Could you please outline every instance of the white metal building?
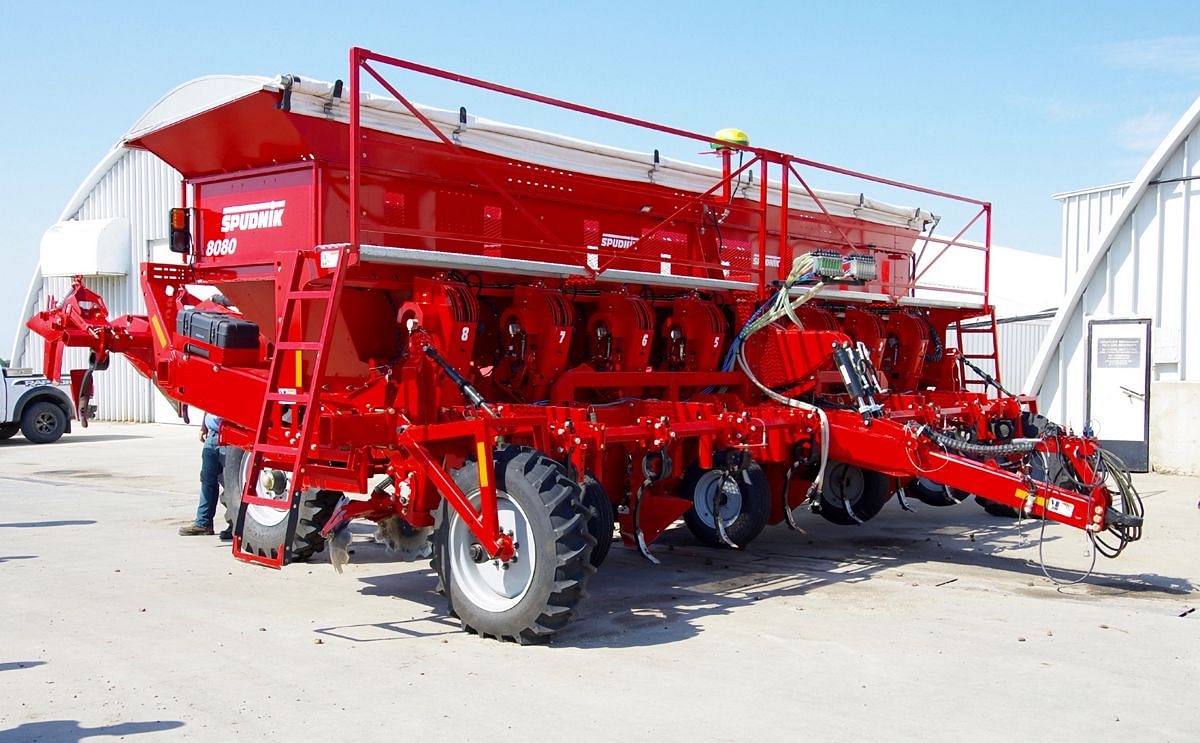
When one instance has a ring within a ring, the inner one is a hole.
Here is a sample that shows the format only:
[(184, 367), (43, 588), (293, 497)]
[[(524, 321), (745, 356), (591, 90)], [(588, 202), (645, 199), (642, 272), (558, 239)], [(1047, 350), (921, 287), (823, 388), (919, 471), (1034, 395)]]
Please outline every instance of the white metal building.
[(1200, 286), (1200, 259), (1189, 255), (1200, 242), (1200, 178), (1200, 98), (1178, 122), (1131, 182), (1057, 195), (1063, 210), (1062, 251), (1065, 268), (1062, 303), (1053, 319), (1024, 386), (1040, 396), (1046, 415), (1080, 430), (1089, 423), (1099, 438), (1128, 459), (1138, 459), (1157, 470), (1200, 474), (1200, 429), (1193, 423), (1200, 413), (1200, 302), (1189, 299), (1190, 287)]
[[(1025, 392), (1022, 387), (1050, 324), (1054, 308), (1054, 298), (1060, 295), (1063, 272), (1061, 257), (993, 245), (991, 249), (991, 273), (990, 300), (996, 311), (996, 345), (999, 357), (999, 379), (1005, 388), (1015, 393)], [(982, 253), (954, 247), (930, 268), (928, 282), (937, 285), (977, 287), (983, 276)], [(991, 336), (976, 333), (963, 336), (963, 351), (972, 354), (987, 354), (992, 352)], [(990, 360), (977, 360), (983, 371), (995, 376)], [(963, 322), (963, 327), (981, 327), (985, 320)], [(957, 347), (957, 339), (952, 331), (946, 341), (949, 347)]]
[[(145, 312), (139, 281), (139, 266), (143, 261), (178, 262), (178, 257), (166, 249), (168, 209), (180, 205), (181, 175), (147, 151), (125, 148), (123, 136), (81, 183), (60, 214), (58, 221), (43, 235), (38, 266), (30, 282), (11, 356), (13, 366), (41, 370), (43, 347), (40, 337), (27, 331), (23, 321), (45, 305), (48, 297), (61, 298), (69, 291), (72, 275), (83, 274), (87, 285), (105, 300), (111, 316)], [(151, 382), (137, 373), (121, 355), (116, 355), (108, 371), (95, 376), (98, 419), (143, 422), (179, 422), (172, 407)], [(127, 136), (166, 120), (180, 118), (245, 90), (249, 78), (241, 76), (210, 76), (190, 81), (169, 92), (132, 125)], [(84, 368), (88, 360), (84, 349), (66, 349), (63, 369)]]

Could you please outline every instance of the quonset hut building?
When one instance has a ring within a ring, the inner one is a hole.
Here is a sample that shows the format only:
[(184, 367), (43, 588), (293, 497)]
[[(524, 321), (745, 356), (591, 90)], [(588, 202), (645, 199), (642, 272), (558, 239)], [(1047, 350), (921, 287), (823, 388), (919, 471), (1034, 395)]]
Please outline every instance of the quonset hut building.
[(1200, 98), (1177, 123), (1131, 182), (1058, 194), (1063, 210), (1062, 249), (1065, 272), (1062, 299), (1022, 388), (1039, 396), (1045, 415), (1080, 430), (1087, 427), (1134, 468), (1200, 475), (1200, 429), (1194, 423), (1200, 415), (1200, 299), (1190, 299), (1190, 288), (1200, 285), (1200, 281), (1200, 234)]
[[(258, 90), (268, 78), (220, 75), (194, 79), (172, 90), (151, 107), (93, 169), (70, 198), (56, 222), (46, 232), (41, 242), (39, 264), (30, 282), (10, 358), (13, 366), (42, 369), (42, 339), (25, 328), (23, 323), (50, 298), (62, 298), (69, 290), (72, 276), (83, 274), (88, 286), (103, 297), (112, 316), (145, 311), (140, 288), (139, 267), (143, 261), (177, 263), (180, 257), (167, 249), (169, 208), (180, 205), (182, 182), (179, 174), (147, 151), (125, 147), (124, 142), (142, 132)], [(122, 355), (116, 355), (109, 370), (95, 376), (97, 419), (140, 422), (179, 422), (175, 409), (151, 382), (135, 372)], [(86, 350), (66, 349), (63, 369), (87, 367)]]

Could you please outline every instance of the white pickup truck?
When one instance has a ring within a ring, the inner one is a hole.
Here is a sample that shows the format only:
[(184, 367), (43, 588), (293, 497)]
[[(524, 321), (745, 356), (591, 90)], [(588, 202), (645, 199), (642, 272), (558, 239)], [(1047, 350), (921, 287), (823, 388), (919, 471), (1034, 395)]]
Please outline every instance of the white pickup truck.
[(34, 443), (50, 443), (56, 441), (65, 433), (70, 431), (71, 421), (76, 416), (75, 405), (71, 399), (70, 388), (68, 384), (56, 385), (45, 377), (28, 369), (0, 369), (0, 436), (0, 440), (8, 439), (20, 431), (26, 439)]

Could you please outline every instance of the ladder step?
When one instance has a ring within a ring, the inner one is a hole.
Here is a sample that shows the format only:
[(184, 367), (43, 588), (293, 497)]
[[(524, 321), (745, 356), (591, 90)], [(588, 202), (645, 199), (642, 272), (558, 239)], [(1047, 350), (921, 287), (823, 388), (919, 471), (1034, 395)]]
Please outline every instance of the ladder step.
[(276, 343), (276, 350), (320, 351), (322, 344), (318, 341), (280, 341)]
[(311, 395), (306, 392), (291, 393), (281, 392), (267, 392), (266, 399), (273, 402), (292, 403), (308, 403), (311, 399)]
[(290, 499), (286, 500), (265, 498), (257, 496), (253, 496), (243, 495), (242, 503), (248, 505), (257, 505), (281, 511), (288, 511), (291, 507), (291, 503)]
[(257, 453), (279, 456), (295, 457), (299, 452), (299, 448), (292, 446), (286, 446), (267, 444), (258, 444), (254, 447), (253, 451)]
[(305, 467), (304, 477), (322, 480), (322, 485), (328, 489), (349, 491), (353, 492), (365, 489), (366, 485), (366, 480), (361, 470), (335, 466), (317, 465), (309, 463)]
[(297, 290), (286, 293), (286, 298), (292, 300), (328, 300), (332, 294), (332, 290)]
[(962, 354), (960, 357), (970, 359), (985, 359), (996, 360), (996, 355), (994, 354)]

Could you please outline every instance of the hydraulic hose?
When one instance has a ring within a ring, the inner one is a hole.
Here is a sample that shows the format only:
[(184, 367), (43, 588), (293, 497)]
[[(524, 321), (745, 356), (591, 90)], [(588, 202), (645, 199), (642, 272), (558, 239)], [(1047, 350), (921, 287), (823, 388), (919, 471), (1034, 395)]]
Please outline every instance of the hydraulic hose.
[(982, 444), (964, 441), (956, 437), (930, 429), (926, 425), (923, 432), (941, 446), (974, 456), (1003, 456), (1031, 452), (1041, 440), (1036, 438), (1022, 439), (1013, 439), (1010, 443), (994, 445)]

